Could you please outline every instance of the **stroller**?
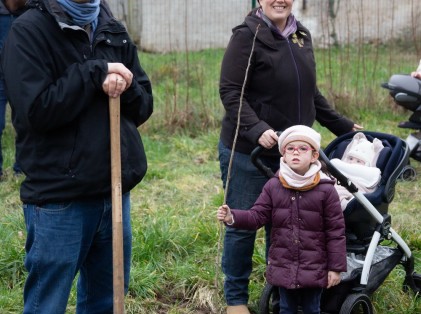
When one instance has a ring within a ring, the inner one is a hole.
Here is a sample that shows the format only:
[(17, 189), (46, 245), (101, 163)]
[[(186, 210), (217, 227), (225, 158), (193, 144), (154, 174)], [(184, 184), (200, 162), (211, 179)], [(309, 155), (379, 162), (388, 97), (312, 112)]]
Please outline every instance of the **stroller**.
[[(407, 121), (399, 123), (398, 127), (406, 129), (411, 129), (415, 131), (409, 134), (406, 140), (408, 144), (410, 152), (410, 157), (417, 161), (421, 161), (421, 84), (421, 80), (414, 78), (409, 75), (398, 74), (391, 76), (388, 82), (381, 85), (383, 88), (388, 89), (396, 104), (405, 108), (413, 112)], [(403, 179), (415, 177), (415, 170), (408, 165), (403, 171)]]
[[(356, 132), (347, 134), (337, 138), (328, 145), (324, 151), (320, 150), (320, 158), (326, 165), (328, 170), (354, 197), (345, 208), (344, 213), (346, 228), (347, 256), (347, 273), (342, 274), (341, 284), (323, 291), (321, 301), (321, 313), (333, 313), (346, 314), (356, 313), (373, 314), (373, 308), (370, 296), (384, 281), (390, 273), (398, 264), (402, 265), (406, 273), (403, 285), (405, 291), (411, 290), (417, 293), (421, 291), (421, 275), (414, 272), (414, 259), (410, 249), (404, 241), (391, 227), (391, 217), (388, 213), (388, 207), (395, 195), (395, 186), (403, 168), (407, 165), (410, 152), (406, 142), (395, 136), (376, 132), (363, 131), (368, 140), (373, 141), (374, 137), (382, 141), (384, 148), (380, 151), (376, 166), (381, 170), (382, 176), (378, 187), (374, 192), (367, 194), (360, 193), (355, 185), (330, 163), (330, 159), (342, 157), (346, 148), (351, 141)], [(279, 313), (279, 297), (277, 288), (266, 283), (259, 301), (259, 314)], [(252, 152), (252, 161), (258, 169), (268, 176), (273, 176), (272, 171), (263, 164), (259, 157), (264, 148), (258, 147)], [(391, 246), (384, 246), (380, 244), (385, 240), (390, 240)]]

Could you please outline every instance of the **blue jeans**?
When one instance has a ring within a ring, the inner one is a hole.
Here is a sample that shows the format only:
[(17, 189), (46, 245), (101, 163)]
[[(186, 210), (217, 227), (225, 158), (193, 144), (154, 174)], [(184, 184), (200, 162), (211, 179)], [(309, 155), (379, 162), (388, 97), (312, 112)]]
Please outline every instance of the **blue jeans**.
[(279, 288), (280, 300), (280, 314), (296, 314), (298, 310), (298, 306), (300, 305), (303, 314), (320, 314), (320, 299), (321, 301), (322, 288), (314, 288), (292, 289)]
[[(2, 174), (3, 164), (2, 143), (1, 138), (2, 140), (2, 136), (5, 126), (5, 122), (6, 110), (7, 100), (5, 92), (5, 88), (3, 80), (0, 77), (0, 175)], [(3, 46), (8, 33), (13, 21), (16, 17), (10, 14), (8, 15), (0, 15), (0, 53)], [(17, 165), (15, 166), (18, 168), (20, 167)]]
[[(77, 284), (77, 314), (87, 313), (113, 313), (112, 220), (112, 209), (110, 198), (88, 201), (78, 201), (66, 203), (51, 203), (40, 206), (28, 204), (23, 205), (27, 233), (25, 266), (28, 271), (28, 275), (24, 289), (24, 314), (35, 313), (65, 313), (66, 308), (73, 281), (79, 271), (79, 276)], [(132, 235), (130, 221), (130, 193), (123, 194), (122, 206), (124, 253), (124, 281), (126, 294), (128, 288), (130, 267)]]
[[(252, 260), (256, 231), (243, 230), (227, 227), (225, 232), (224, 245), (222, 259), (222, 269), (225, 276), (224, 285), (224, 293), (226, 301), (228, 305), (240, 305), (247, 304), (249, 296), (248, 291), (249, 277), (252, 271)], [(235, 152), (230, 176), (229, 189), (227, 192), (226, 201), (227, 205), (231, 208), (247, 210), (251, 208), (261, 192), (264, 185), (268, 180), (253, 164), (250, 159), (250, 155)], [(218, 146), (222, 182), (225, 190), (231, 150), (225, 146), (220, 142)], [(262, 158), (263, 162), (275, 171), (279, 168), (279, 158)], [(267, 248), (269, 244), (269, 237), (270, 233), (267, 226), (266, 238)]]

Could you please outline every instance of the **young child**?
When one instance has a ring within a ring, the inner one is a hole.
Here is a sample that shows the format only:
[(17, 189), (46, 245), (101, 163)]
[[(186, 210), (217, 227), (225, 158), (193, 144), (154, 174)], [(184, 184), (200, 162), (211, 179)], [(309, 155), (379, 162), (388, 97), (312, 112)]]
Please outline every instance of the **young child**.
[[(340, 159), (335, 158), (330, 161), (338, 170), (354, 183), (361, 193), (373, 193), (377, 188), (381, 178), (381, 170), (375, 166), (380, 152), (384, 147), (382, 143), (379, 139), (375, 138), (370, 142), (363, 133), (359, 132), (354, 135), (352, 140), (348, 145), (344, 152), (343, 157)], [(340, 199), (342, 209), (345, 210), (348, 204), (354, 197), (344, 186), (336, 184), (335, 186)]]
[(226, 205), (219, 207), (216, 218), (233, 228), (255, 230), (268, 223), (272, 224), (270, 245), (266, 275), (267, 282), (279, 288), (281, 313), (296, 313), (299, 304), (304, 314), (320, 312), (320, 302), (322, 289), (337, 285), (340, 281), (340, 272), (347, 272), (345, 226), (338, 195), (334, 187), (335, 181), (320, 171), (322, 165), (318, 162), (321, 135), (307, 126), (297, 125), (284, 130), (278, 141), (281, 155), (280, 168), (276, 175), (268, 181), (259, 197), (251, 209), (246, 211), (231, 209)]

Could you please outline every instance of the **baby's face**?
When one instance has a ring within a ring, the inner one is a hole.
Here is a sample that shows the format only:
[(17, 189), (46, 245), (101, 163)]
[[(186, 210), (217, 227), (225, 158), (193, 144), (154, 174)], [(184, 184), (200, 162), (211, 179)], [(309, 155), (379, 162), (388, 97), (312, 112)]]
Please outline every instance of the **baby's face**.
[(366, 163), (362, 160), (352, 156), (347, 156), (346, 161), (348, 163), (352, 164), (356, 164), (365, 165)]

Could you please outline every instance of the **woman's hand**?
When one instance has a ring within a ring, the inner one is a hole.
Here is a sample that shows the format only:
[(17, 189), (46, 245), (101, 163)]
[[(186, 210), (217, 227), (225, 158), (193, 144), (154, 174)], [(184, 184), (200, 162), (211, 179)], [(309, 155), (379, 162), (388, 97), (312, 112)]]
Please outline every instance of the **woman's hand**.
[(359, 124), (354, 124), (352, 130), (353, 131), (358, 131), (363, 129), (363, 126), (357, 125)]
[(267, 130), (262, 134), (258, 140), (258, 144), (267, 149), (269, 149), (276, 145), (278, 141), (278, 136), (274, 130), (270, 129), (268, 130)]

